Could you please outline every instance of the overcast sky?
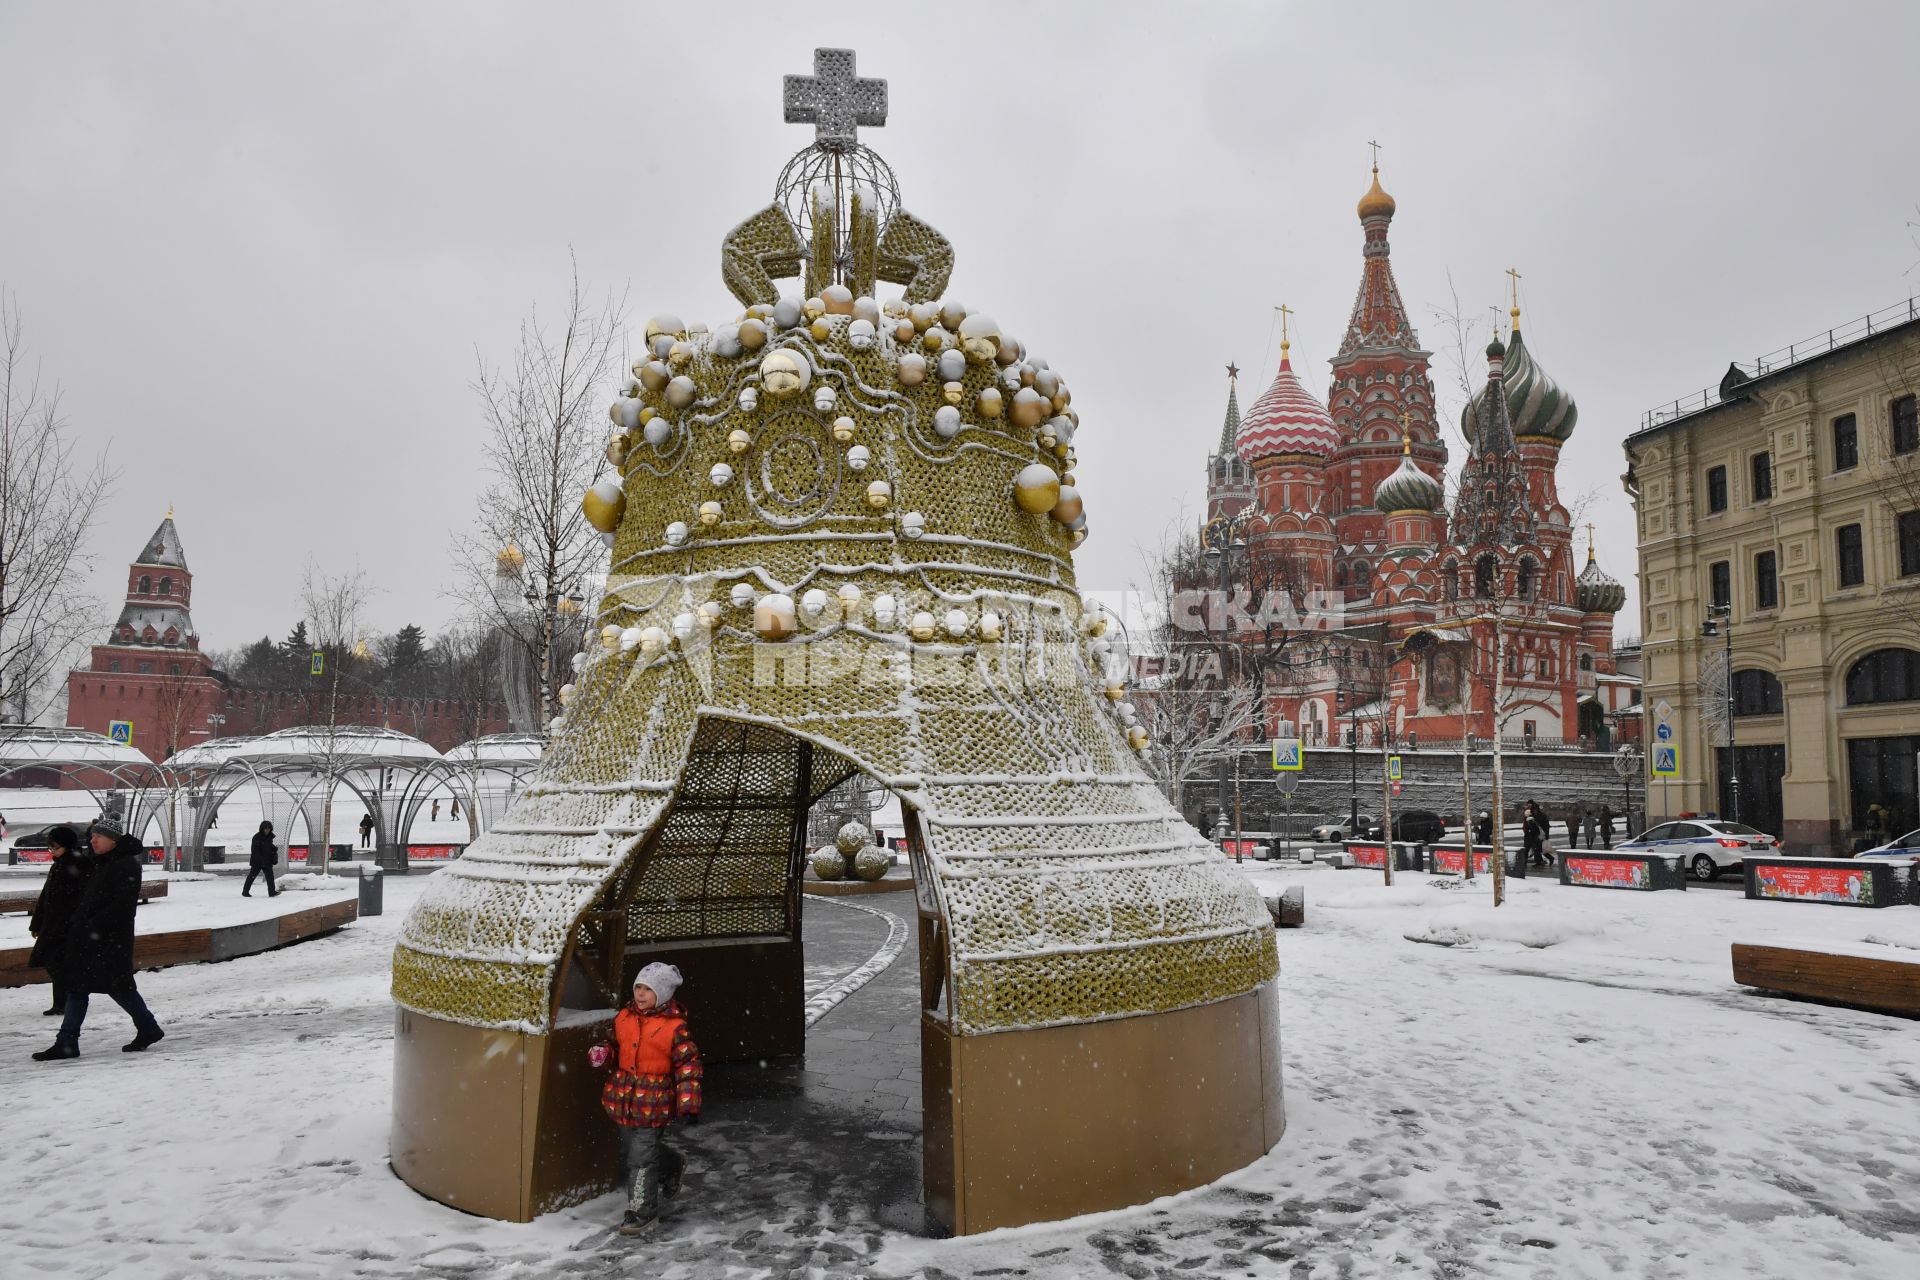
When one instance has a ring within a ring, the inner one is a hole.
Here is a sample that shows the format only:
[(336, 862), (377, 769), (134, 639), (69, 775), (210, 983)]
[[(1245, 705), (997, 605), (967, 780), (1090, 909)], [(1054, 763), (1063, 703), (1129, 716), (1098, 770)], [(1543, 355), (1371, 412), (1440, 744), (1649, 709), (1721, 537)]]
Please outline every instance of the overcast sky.
[(1381, 142), (1397, 276), (1450, 414), (1459, 406), (1436, 309), (1451, 309), (1449, 278), (1479, 328), (1517, 266), (1530, 347), (1581, 408), (1560, 474), (1567, 500), (1593, 489), (1602, 561), (1627, 580), (1635, 559), (1620, 444), (1648, 408), (1716, 382), (1726, 366), (1906, 297), (1920, 286), (1913, 93), (1920, 4), (1303, 5), (1270, 3), (927, 5), (25, 4), (0, 2), (0, 271), (85, 448), (109, 446), (124, 478), (95, 518), (98, 594), (117, 602), (127, 563), (172, 502), (196, 581), (195, 618), (205, 646), (224, 649), (292, 624), (301, 567), (366, 568), (379, 586), (374, 625), (443, 624), (454, 612), (448, 549), (480, 486), (474, 353), (503, 358), (528, 307), (561, 299), (571, 246), (588, 283), (630, 292), (634, 324), (661, 310), (716, 323), (738, 312), (717, 269), (720, 236), (767, 201), (780, 166), (812, 133), (781, 122), (780, 75), (810, 70), (814, 45), (855, 47), (861, 73), (890, 81), (889, 124), (862, 133), (895, 167), (907, 207), (945, 231), (959, 253), (950, 293), (991, 314), (1068, 378), (1085, 425), (1077, 446), (1093, 536), (1077, 557), (1084, 587), (1123, 587), (1168, 521), (1198, 513), (1231, 359), (1243, 368), (1243, 406), (1274, 367), (1273, 304), (1295, 308), (1295, 365), (1319, 397), (1361, 272), (1355, 202), (1367, 186), (1368, 139)]

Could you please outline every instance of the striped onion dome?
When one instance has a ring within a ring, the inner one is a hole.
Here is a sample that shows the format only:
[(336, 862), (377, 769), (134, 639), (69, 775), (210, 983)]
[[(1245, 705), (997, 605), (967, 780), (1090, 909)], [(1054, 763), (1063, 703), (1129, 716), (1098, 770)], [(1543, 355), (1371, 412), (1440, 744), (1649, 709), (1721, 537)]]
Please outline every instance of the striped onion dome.
[(1587, 566), (1576, 579), (1575, 604), (1584, 613), (1615, 613), (1623, 607), (1626, 595), (1625, 587), (1599, 567), (1590, 546)]
[(1401, 463), (1397, 469), (1381, 481), (1374, 492), (1374, 505), (1383, 515), (1410, 512), (1432, 512), (1440, 509), (1444, 501), (1444, 489), (1440, 482), (1416, 465), (1410, 454), (1410, 447), (1403, 455)]
[(1250, 464), (1267, 457), (1282, 455), (1310, 455), (1325, 459), (1337, 449), (1340, 437), (1327, 410), (1308, 392), (1292, 370), (1283, 346), (1282, 358), (1273, 383), (1246, 412), (1239, 423), (1236, 446), (1239, 456)]
[[(1577, 420), (1577, 404), (1536, 362), (1523, 341), (1517, 321), (1507, 344), (1502, 384), (1514, 436), (1519, 439), (1542, 438), (1564, 443), (1571, 436)], [(1484, 388), (1462, 413), (1462, 430), (1472, 446), (1478, 422), (1477, 408)]]

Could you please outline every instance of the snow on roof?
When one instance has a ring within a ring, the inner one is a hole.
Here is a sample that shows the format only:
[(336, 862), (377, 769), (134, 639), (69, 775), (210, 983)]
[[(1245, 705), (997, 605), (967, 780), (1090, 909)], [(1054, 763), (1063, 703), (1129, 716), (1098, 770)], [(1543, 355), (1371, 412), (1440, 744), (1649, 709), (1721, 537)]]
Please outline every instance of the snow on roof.
[(53, 765), (80, 764), (106, 767), (127, 766), (145, 767), (151, 764), (145, 755), (129, 745), (119, 744), (104, 736), (84, 729), (18, 725), (0, 725), (0, 766), (18, 766), (30, 763)]
[(136, 560), (136, 564), (186, 568), (183, 549), (170, 513), (152, 535)]
[(546, 740), (541, 734), (527, 733), (501, 733), (477, 738), (455, 746), (445, 753), (446, 760), (461, 763), (495, 763), (536, 762), (546, 748)]

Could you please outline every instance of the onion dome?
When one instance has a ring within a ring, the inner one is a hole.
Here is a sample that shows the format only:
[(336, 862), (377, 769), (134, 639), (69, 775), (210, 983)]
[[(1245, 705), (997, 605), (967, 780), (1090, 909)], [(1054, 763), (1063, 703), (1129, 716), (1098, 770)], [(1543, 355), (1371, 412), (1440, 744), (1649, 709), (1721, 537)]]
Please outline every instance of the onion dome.
[(1616, 613), (1623, 607), (1627, 595), (1624, 586), (1599, 567), (1590, 543), (1588, 562), (1575, 584), (1575, 604), (1584, 613)]
[(523, 552), (518, 548), (516, 543), (511, 541), (496, 554), (496, 570), (502, 576), (518, 574), (524, 565), (525, 557)]
[[(1516, 307), (1512, 312), (1514, 324), (1504, 355), (1503, 388), (1513, 435), (1520, 439), (1535, 438), (1564, 443), (1571, 435), (1577, 420), (1577, 407), (1574, 401), (1536, 362), (1524, 342), (1518, 323), (1519, 312)], [(1477, 409), (1483, 391), (1475, 396), (1462, 415), (1462, 429), (1470, 445), (1474, 444), (1478, 418)]]
[(1371, 187), (1358, 203), (1357, 210), (1359, 218), (1363, 221), (1372, 217), (1392, 217), (1396, 209), (1396, 201), (1380, 186), (1377, 164), (1373, 167)]
[(1380, 482), (1374, 493), (1374, 505), (1381, 513), (1390, 515), (1410, 512), (1429, 513), (1439, 510), (1444, 502), (1444, 489), (1440, 482), (1418, 466), (1411, 457), (1410, 440), (1403, 439), (1403, 455), (1401, 463), (1396, 470)]
[(1250, 465), (1263, 458), (1284, 455), (1309, 455), (1320, 458), (1329, 457), (1339, 446), (1339, 435), (1327, 410), (1306, 389), (1291, 369), (1287, 342), (1283, 341), (1281, 361), (1273, 383), (1250, 407), (1240, 421), (1236, 443), (1239, 456)]

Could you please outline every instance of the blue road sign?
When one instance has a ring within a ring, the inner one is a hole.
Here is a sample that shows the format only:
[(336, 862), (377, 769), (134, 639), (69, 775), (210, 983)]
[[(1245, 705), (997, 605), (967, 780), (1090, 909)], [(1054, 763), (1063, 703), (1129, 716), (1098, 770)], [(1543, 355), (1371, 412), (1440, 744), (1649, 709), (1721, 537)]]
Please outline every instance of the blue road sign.
[(1672, 728), (1669, 723), (1663, 722), (1656, 726), (1655, 731), (1655, 736), (1657, 740), (1663, 742), (1670, 741), (1672, 737)]
[(1656, 776), (1673, 776), (1678, 773), (1677, 748), (1670, 745), (1656, 746), (1651, 757), (1652, 765), (1652, 773)]
[(1304, 756), (1299, 739), (1285, 738), (1272, 740), (1272, 766), (1274, 770), (1299, 772), (1304, 770)]

